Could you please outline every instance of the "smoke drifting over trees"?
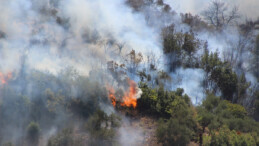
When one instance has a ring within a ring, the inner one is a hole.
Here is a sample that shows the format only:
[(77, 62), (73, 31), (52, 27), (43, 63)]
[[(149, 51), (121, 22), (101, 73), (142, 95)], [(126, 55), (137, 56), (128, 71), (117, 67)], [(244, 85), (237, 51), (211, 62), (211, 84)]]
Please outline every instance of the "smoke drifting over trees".
[[(200, 12), (194, 11), (183, 13), (175, 7), (178, 1), (156, 0), (76, 0), (18, 0), (0, 0), (0, 145), (44, 146), (117, 145), (185, 145), (189, 144), (212, 145), (243, 143), (247, 145), (259, 145), (259, 116), (259, 44), (259, 20), (244, 9), (248, 2), (239, 7), (240, 2), (222, 1), (218, 0), (204, 3), (205, 7)], [(196, 1), (182, 6), (193, 6), (200, 5), (203, 1)], [(259, 5), (255, 0), (254, 5)]]

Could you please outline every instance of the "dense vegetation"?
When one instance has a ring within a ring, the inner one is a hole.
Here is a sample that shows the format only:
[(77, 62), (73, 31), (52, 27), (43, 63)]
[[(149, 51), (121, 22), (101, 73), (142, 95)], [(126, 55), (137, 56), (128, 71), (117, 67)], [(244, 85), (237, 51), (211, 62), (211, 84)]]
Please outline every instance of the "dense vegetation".
[(229, 145), (234, 145), (238, 144), (243, 145), (258, 145), (259, 123), (252, 118), (248, 116), (248, 114), (244, 107), (238, 104), (234, 104), (226, 100), (222, 100), (218, 97), (211, 93), (208, 93), (207, 97), (200, 106), (195, 107), (191, 104), (188, 96), (183, 94), (183, 89), (178, 89), (175, 91), (166, 91), (161, 88), (157, 89), (152, 89), (142, 83), (140, 86), (143, 92), (142, 97), (138, 101), (139, 105), (138, 107), (140, 111), (146, 114), (156, 116), (160, 118), (158, 124), (157, 135), (158, 141), (165, 145), (187, 145), (191, 140), (206, 145), (220, 145), (224, 144)]
[[(0, 90), (0, 145), (7, 146), (19, 145), (26, 146), (46, 145), (51, 146), (77, 146), (90, 145), (97, 146), (128, 145), (120, 139), (123, 128), (128, 120), (133, 129), (132, 121), (137, 121), (142, 117), (149, 117), (155, 121), (155, 135), (157, 145), (172, 146), (181, 146), (192, 144), (214, 146), (228, 145), (239, 146), (259, 146), (259, 40), (259, 35), (252, 22), (246, 22), (240, 25), (235, 23), (239, 16), (235, 8), (229, 13), (222, 7), (226, 4), (216, 0), (209, 9), (204, 12), (203, 18), (189, 14), (180, 14), (181, 24), (190, 28), (180, 32), (177, 24), (173, 23), (165, 26), (161, 26), (162, 57), (165, 62), (160, 63), (157, 54), (144, 54), (133, 49), (125, 56), (121, 55), (124, 45), (116, 44), (119, 49), (119, 55), (125, 62), (118, 62), (114, 61), (108, 62), (108, 67), (92, 69), (87, 76), (80, 74), (75, 68), (69, 67), (59, 72), (55, 75), (26, 67), (25, 61), (19, 71), (12, 74), (13, 78), (1, 83)], [(202, 71), (204, 75), (200, 85), (205, 96), (200, 103), (194, 104), (191, 99), (196, 98), (188, 95), (183, 88), (173, 89), (173, 81), (178, 80), (171, 75), (176, 73), (178, 69), (190, 69)], [(214, 35), (221, 35), (229, 27), (234, 27), (237, 31), (238, 39), (237, 44), (231, 44), (230, 52), (224, 53), (210, 48), (207, 40), (200, 39), (197, 34), (201, 32), (205, 32)], [(160, 10), (167, 16), (175, 16), (170, 7), (161, 0), (127, 0), (126, 4), (130, 6), (135, 13), (144, 13), (144, 8), (154, 6), (153, 9)], [(123, 106), (121, 101), (132, 79), (139, 85), (132, 90), (135, 95), (136, 88), (140, 88), (142, 92), (135, 106)], [(215, 18), (213, 11), (218, 6), (222, 12), (219, 18)], [(245, 54), (249, 54), (250, 58), (244, 58)], [(118, 87), (111, 90), (110, 85)]]

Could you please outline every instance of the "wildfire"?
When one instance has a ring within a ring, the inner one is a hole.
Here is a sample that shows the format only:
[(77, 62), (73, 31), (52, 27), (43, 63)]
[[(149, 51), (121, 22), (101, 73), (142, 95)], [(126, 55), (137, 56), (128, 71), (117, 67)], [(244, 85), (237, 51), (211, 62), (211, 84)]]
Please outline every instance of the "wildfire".
[(110, 88), (109, 91), (109, 97), (111, 101), (113, 106), (116, 106), (116, 101), (115, 92), (113, 88)]
[(0, 80), (1, 84), (6, 84), (8, 80), (12, 78), (12, 73), (10, 72), (6, 75), (4, 75), (1, 71), (0, 74)]
[(137, 87), (135, 82), (130, 80), (128, 80), (128, 82), (130, 86), (128, 92), (125, 93), (123, 97), (123, 103), (122, 101), (121, 106), (126, 106), (128, 107), (133, 106), (131, 107), (136, 108), (137, 104), (137, 100), (136, 95), (137, 97), (136, 87)]
[(121, 100), (120, 100), (117, 98), (116, 98), (114, 89), (111, 87), (109, 87), (107, 88), (109, 92), (109, 98), (111, 101), (113, 106), (116, 106), (117, 101), (119, 101), (121, 106), (131, 107), (136, 108), (137, 104), (137, 92), (138, 94), (137, 90), (138, 90), (137, 86), (135, 82), (131, 80), (128, 80), (129, 88), (124, 94)]

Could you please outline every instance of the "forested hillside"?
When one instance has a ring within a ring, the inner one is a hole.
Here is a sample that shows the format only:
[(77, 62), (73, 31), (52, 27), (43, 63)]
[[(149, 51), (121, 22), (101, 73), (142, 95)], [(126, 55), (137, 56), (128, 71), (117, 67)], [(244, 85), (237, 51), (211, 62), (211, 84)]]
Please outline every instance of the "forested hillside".
[(190, 13), (180, 13), (171, 4), (175, 2), (164, 0), (117, 0), (109, 1), (97, 0), (93, 1), (89, 0), (30, 0), (10, 1), (0, 0), (0, 78), (0, 145), (5, 146), (135, 146), (182, 146), (186, 145), (223, 146), (259, 146), (259, 16), (244, 16), (237, 5), (228, 1), (215, 0), (206, 3), (206, 7), (198, 15)]

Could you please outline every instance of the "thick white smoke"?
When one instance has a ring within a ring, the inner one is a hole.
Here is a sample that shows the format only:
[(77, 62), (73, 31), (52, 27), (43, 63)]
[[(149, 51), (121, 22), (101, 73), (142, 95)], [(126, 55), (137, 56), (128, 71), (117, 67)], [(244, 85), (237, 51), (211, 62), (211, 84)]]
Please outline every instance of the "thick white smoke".
[(172, 89), (175, 90), (178, 88), (183, 88), (185, 92), (188, 96), (190, 96), (192, 103), (196, 105), (201, 103), (201, 102), (205, 97), (204, 89), (202, 87), (202, 82), (204, 78), (205, 74), (205, 72), (201, 69), (187, 69), (179, 68), (172, 74), (173, 82), (173, 84)]
[[(32, 68), (49, 71), (56, 74), (62, 68), (68, 66), (72, 66), (82, 72), (87, 74), (90, 69), (102, 66), (111, 59), (120, 61), (124, 60), (115, 55), (121, 53), (125, 55), (133, 49), (144, 53), (150, 50), (160, 52), (160, 48), (159, 33), (147, 26), (143, 15), (132, 12), (130, 8), (126, 6), (124, 0), (103, 1), (99, 0), (95, 1), (87, 0), (72, 1), (72, 0), (53, 1), (43, 0), (39, 2), (34, 0), (8, 1), (1, 0), (0, 29), (6, 36), (0, 40), (1, 54), (1, 70), (14, 70), (19, 67), (19, 58), (25, 54), (27, 57), (27, 63)], [(116, 44), (124, 44), (120, 51)]]
[[(0, 30), (1, 34), (0, 43), (0, 72), (17, 72), (17, 74), (23, 70), (30, 71), (30, 69), (34, 69), (42, 71), (46, 71), (57, 75), (61, 70), (67, 67), (73, 67), (81, 74), (88, 74), (90, 70), (106, 67), (107, 61), (114, 60), (123, 63), (126, 55), (133, 49), (139, 52), (145, 53), (151, 50), (157, 54), (161, 54), (160, 33), (155, 29), (148, 26), (143, 15), (138, 13), (133, 13), (131, 8), (125, 5), (125, 0), (109, 0), (105, 1), (101, 0), (80, 0), (76, 1), (72, 0), (19, 0), (21, 1), (12, 0), (8, 1), (4, 0), (0, 0), (0, 7), (1, 11), (0, 18)], [(101, 105), (104, 111), (114, 112), (109, 105)], [(49, 133), (46, 139), (55, 132), (52, 128)], [(137, 96), (142, 94), (140, 89)], [(124, 45), (120, 49), (118, 45)], [(125, 134), (125, 130), (121, 132)]]

